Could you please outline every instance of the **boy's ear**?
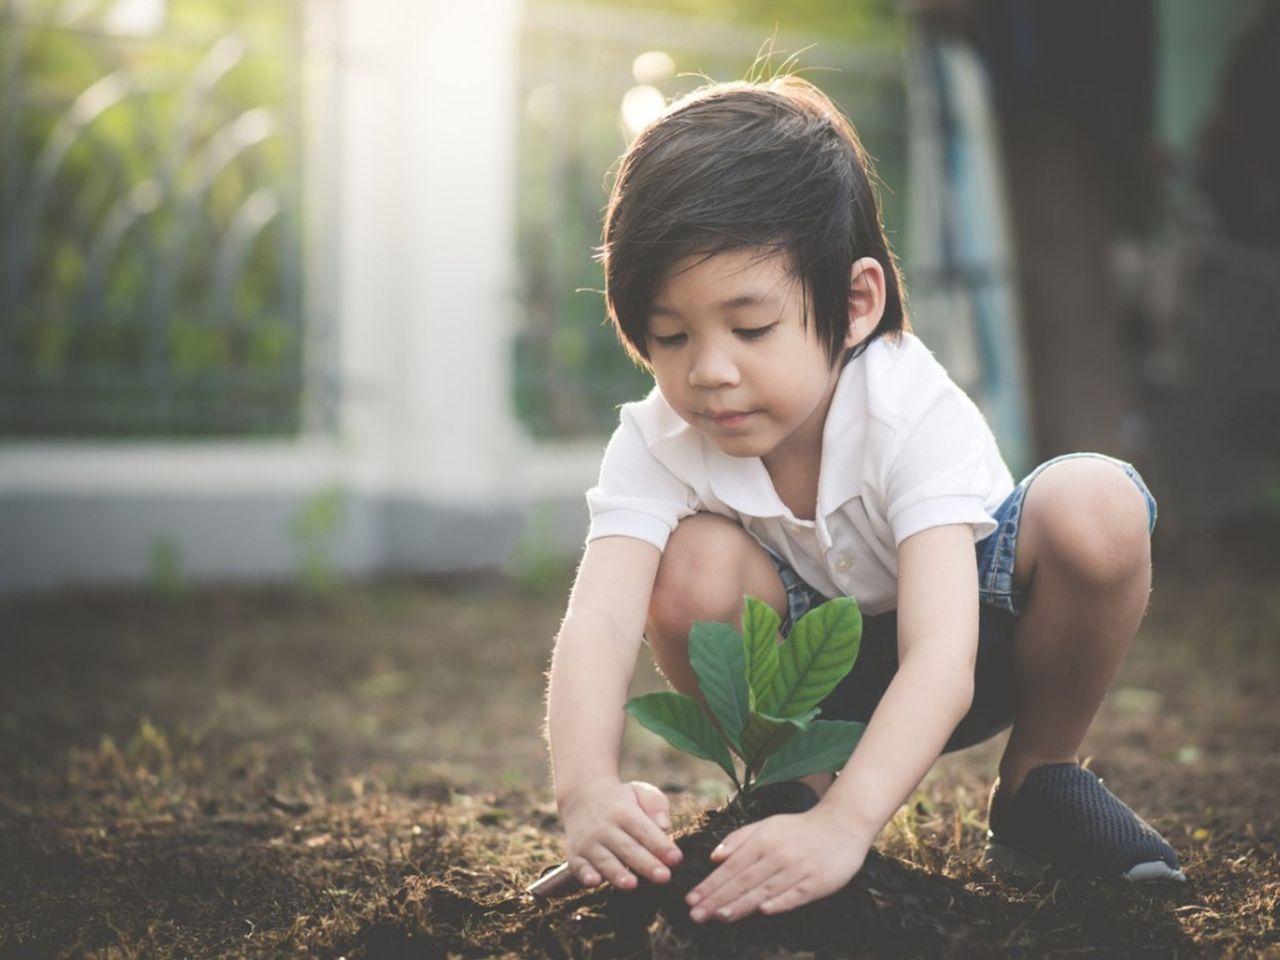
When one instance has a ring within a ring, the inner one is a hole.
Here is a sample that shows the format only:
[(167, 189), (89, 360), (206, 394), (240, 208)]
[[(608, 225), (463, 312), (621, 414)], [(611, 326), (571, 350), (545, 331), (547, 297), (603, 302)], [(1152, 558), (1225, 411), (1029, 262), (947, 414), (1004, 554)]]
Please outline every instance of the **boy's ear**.
[(848, 308), (849, 314), (849, 329), (845, 344), (846, 349), (851, 348), (862, 342), (875, 330), (881, 319), (885, 306), (885, 277), (883, 267), (875, 258), (863, 257), (855, 262), (852, 268)]

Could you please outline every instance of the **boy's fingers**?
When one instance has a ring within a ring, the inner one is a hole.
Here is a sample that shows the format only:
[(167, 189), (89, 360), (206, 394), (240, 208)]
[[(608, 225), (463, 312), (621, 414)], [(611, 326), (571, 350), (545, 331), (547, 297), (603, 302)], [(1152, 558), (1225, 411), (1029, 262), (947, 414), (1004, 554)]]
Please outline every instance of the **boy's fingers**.
[(776, 866), (767, 858), (761, 858), (736, 875), (698, 905), (710, 917), (721, 920), (739, 919), (755, 911), (761, 903), (785, 889), (789, 876), (779, 875)]
[(614, 852), (634, 870), (648, 879), (656, 882), (663, 883), (670, 879), (670, 870), (659, 860), (638, 839), (621, 830), (612, 846)]
[(730, 834), (712, 851), (710, 858), (715, 862), (722, 862), (728, 855), (742, 846), (760, 827), (764, 820), (748, 824)]
[(636, 796), (638, 803), (645, 812), (658, 826), (664, 830), (670, 829), (671, 825), (669, 810), (670, 806), (669, 801), (665, 794), (655, 786), (648, 783), (633, 781), (631, 785)]
[(604, 879), (620, 889), (630, 889), (636, 885), (635, 877), (610, 849), (602, 844), (597, 844), (590, 859), (591, 863)]
[(582, 858), (573, 858), (569, 861), (571, 873), (585, 886), (593, 887), (602, 882), (602, 877), (588, 861)]
[(722, 906), (727, 902), (725, 895), (726, 888), (736, 895), (741, 892), (743, 881), (742, 875), (761, 859), (761, 851), (748, 847), (737, 847), (734, 852), (738, 854), (730, 864), (721, 864), (705, 879), (686, 896), (686, 902), (692, 907), (702, 907), (705, 911), (707, 902), (712, 902), (712, 909)]
[(650, 852), (670, 866), (677, 864), (683, 858), (680, 850), (667, 834), (657, 827), (653, 820), (646, 817), (636, 817), (625, 820), (622, 825), (627, 832)]

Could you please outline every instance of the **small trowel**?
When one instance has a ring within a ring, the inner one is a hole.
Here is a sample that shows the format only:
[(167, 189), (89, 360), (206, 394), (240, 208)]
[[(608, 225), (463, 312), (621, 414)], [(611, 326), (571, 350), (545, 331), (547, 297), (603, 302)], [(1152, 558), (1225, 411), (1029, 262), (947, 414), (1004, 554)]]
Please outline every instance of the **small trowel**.
[(548, 898), (566, 895), (582, 888), (582, 884), (575, 874), (571, 871), (568, 863), (564, 862), (556, 866), (550, 867), (541, 874), (539, 878), (525, 888), (527, 893), (539, 898)]

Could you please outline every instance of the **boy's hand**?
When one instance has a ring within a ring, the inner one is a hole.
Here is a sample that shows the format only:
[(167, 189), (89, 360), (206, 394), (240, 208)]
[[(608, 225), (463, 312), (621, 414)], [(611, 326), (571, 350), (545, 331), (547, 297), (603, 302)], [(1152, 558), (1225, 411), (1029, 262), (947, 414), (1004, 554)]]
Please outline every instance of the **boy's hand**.
[(790, 910), (841, 889), (861, 868), (873, 838), (864, 840), (853, 834), (837, 809), (819, 805), (804, 813), (772, 816), (734, 831), (712, 852), (711, 860), (721, 865), (686, 896), (693, 921), (735, 921), (756, 912), (773, 914)]
[(575, 876), (586, 886), (594, 886), (606, 881), (623, 890), (634, 889), (638, 884), (636, 872), (657, 883), (666, 883), (671, 877), (670, 868), (680, 862), (683, 854), (665, 832), (671, 826), (668, 799), (658, 788), (650, 784), (636, 781), (625, 783), (615, 780), (603, 780), (590, 783), (568, 795), (561, 801), (561, 814), (566, 834), (567, 860)]

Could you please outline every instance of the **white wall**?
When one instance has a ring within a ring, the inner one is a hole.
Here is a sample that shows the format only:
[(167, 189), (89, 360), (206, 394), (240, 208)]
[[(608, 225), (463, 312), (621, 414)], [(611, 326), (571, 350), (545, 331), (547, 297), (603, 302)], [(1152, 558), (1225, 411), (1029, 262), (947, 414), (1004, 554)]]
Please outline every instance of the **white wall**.
[(353, 0), (342, 7), (340, 58), (342, 68), (340, 241), (344, 280), (340, 304), (344, 398), (341, 433), (359, 445), (359, 455), (377, 463), (387, 486), (398, 492), (478, 503), (507, 495), (520, 441), (507, 394), (510, 341), (514, 312), (514, 105), (517, 15), (515, 0), (486, 0), (484, 4), (420, 3), (403, 0)]

